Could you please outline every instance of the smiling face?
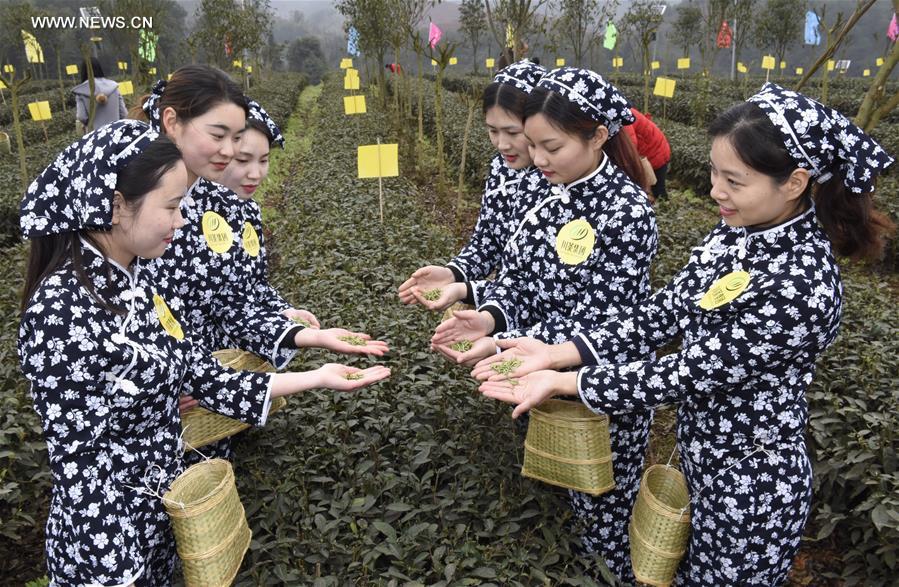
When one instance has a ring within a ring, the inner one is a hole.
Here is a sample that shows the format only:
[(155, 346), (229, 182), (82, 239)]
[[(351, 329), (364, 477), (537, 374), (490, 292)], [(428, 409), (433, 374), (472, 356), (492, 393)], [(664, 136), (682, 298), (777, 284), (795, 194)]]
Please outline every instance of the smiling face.
[(719, 206), (719, 212), (727, 225), (735, 227), (763, 227), (776, 225), (794, 216), (801, 211), (804, 205), (802, 196), (809, 181), (809, 173), (799, 167), (782, 183), (778, 183), (774, 178), (753, 169), (743, 162), (727, 137), (718, 137), (713, 140), (710, 156), (711, 178), (712, 183), (711, 196)]
[(551, 124), (549, 119), (541, 112), (529, 117), (525, 123), (525, 130), (533, 163), (541, 170), (551, 184), (567, 184), (586, 176), (597, 168), (603, 156), (602, 148), (608, 137), (608, 132), (605, 126), (599, 126), (593, 137), (587, 140), (575, 134), (568, 133)]
[(113, 215), (113, 227), (109, 234), (107, 255), (124, 266), (128, 266), (135, 257), (150, 259), (160, 257), (171, 242), (176, 230), (185, 224), (180, 211), (181, 200), (188, 187), (188, 174), (185, 164), (179, 160), (171, 169), (161, 176), (158, 185), (141, 199), (138, 206), (132, 207), (125, 203), (121, 195), (117, 191)]
[(532, 162), (528, 147), (528, 140), (524, 133), (524, 124), (522, 120), (507, 110), (499, 106), (493, 106), (486, 111), (485, 118), (485, 123), (488, 129), (488, 136), (492, 144), (503, 156), (508, 167), (515, 170), (527, 168)]
[(244, 131), (246, 118), (245, 111), (239, 106), (230, 102), (221, 102), (203, 114), (189, 120), (180, 120), (172, 107), (166, 108), (161, 115), (165, 132), (179, 147), (188, 170), (191, 183), (199, 176), (214, 181), (219, 181), (223, 173), (234, 156), (238, 144)]
[(238, 146), (235, 156), (222, 175), (220, 183), (234, 191), (241, 199), (249, 199), (268, 174), (270, 147), (268, 137), (261, 132), (253, 128), (248, 128), (244, 133)]

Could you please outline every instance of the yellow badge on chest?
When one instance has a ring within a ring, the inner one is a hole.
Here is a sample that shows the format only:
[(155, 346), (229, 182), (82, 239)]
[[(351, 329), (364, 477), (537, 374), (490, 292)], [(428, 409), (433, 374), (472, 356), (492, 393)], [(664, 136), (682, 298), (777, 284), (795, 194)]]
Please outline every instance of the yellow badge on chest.
[(175, 319), (163, 298), (155, 293), (153, 297), (154, 304), (160, 323), (166, 332), (173, 337), (179, 340), (184, 340), (184, 334), (179, 322)]
[(562, 262), (571, 265), (576, 265), (581, 263), (589, 257), (593, 250), (595, 242), (595, 233), (588, 221), (579, 219), (568, 223), (558, 232), (556, 240), (556, 250)]
[(715, 281), (699, 302), (699, 306), (705, 310), (710, 310), (729, 303), (735, 299), (745, 290), (749, 283), (750, 279), (749, 273), (742, 271), (737, 271), (728, 274)]
[(243, 247), (247, 254), (253, 257), (258, 257), (260, 250), (260, 244), (257, 232), (249, 222), (245, 222), (245, 223), (242, 235)]
[(211, 211), (204, 212), (202, 220), (202, 226), (203, 234), (210, 249), (217, 253), (224, 253), (228, 251), (232, 245), (233, 241), (233, 233), (228, 223), (223, 217), (216, 213)]

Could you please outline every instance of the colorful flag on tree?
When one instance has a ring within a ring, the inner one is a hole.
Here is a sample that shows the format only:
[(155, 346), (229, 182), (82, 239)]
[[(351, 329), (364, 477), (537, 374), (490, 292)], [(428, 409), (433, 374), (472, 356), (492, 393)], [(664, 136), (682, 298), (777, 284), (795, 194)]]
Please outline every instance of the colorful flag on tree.
[(154, 62), (156, 59), (156, 53), (158, 38), (158, 34), (141, 28), (139, 35), (139, 54), (142, 59), (148, 62)]
[(41, 46), (33, 35), (23, 30), (21, 32), (25, 47), (26, 56), (28, 63), (44, 63), (44, 58)]
[(359, 56), (360, 52), (358, 46), (359, 38), (359, 34), (358, 30), (351, 26), (348, 31), (347, 54), (354, 56)]
[(604, 39), (603, 44), (604, 48), (609, 50), (613, 50), (617, 44), (617, 40), (618, 32), (613, 22), (609, 22), (606, 27)]
[(807, 11), (805, 27), (805, 44), (812, 45), (820, 45), (821, 39), (819, 29), (820, 22), (816, 13), (812, 11)]
[(889, 25), (887, 35), (891, 41), (895, 42), (899, 36), (899, 24), (897, 24), (897, 17), (895, 12)]
[(730, 48), (733, 36), (732, 32), (728, 25), (726, 20), (722, 20), (721, 26), (717, 35), (717, 48)]
[(431, 22), (429, 29), (429, 46), (433, 49), (438, 43), (442, 36), (442, 31), (435, 23)]

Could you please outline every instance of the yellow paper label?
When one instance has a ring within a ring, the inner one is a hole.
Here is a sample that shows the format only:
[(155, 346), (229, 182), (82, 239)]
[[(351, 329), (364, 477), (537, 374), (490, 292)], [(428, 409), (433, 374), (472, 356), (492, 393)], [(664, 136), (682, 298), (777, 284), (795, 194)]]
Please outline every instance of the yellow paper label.
[(576, 265), (586, 260), (592, 252), (595, 244), (595, 233), (589, 222), (583, 219), (579, 219), (568, 223), (558, 233), (556, 241), (556, 250), (561, 260), (568, 265)]
[(260, 250), (260, 244), (257, 232), (249, 222), (246, 222), (243, 229), (242, 237), (244, 250), (252, 257), (258, 257)]
[(715, 281), (700, 301), (699, 305), (702, 309), (709, 310), (716, 308), (731, 302), (735, 299), (745, 290), (749, 283), (750, 279), (749, 273), (742, 271), (739, 271), (730, 273)]
[(217, 253), (224, 253), (229, 250), (233, 242), (233, 234), (231, 228), (222, 216), (212, 211), (208, 211), (204, 213), (202, 220), (202, 228), (204, 236), (210, 249)]
[(184, 340), (184, 334), (179, 322), (175, 319), (163, 298), (155, 293), (153, 297), (154, 304), (160, 323), (166, 332), (173, 337), (179, 340)]

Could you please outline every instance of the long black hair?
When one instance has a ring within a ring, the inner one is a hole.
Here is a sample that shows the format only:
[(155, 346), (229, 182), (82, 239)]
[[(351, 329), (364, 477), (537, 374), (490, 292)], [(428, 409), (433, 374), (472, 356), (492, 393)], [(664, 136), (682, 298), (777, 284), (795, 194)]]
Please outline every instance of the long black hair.
[[(875, 209), (872, 194), (853, 194), (846, 189), (841, 171), (835, 168), (830, 179), (820, 184), (810, 179), (802, 198), (808, 201), (814, 201), (816, 205), (816, 215), (838, 254), (857, 259), (877, 259), (882, 255), (885, 238), (896, 229), (890, 219)], [(742, 162), (751, 168), (771, 178), (779, 184), (783, 184), (798, 167), (784, 145), (782, 136), (764, 111), (752, 102), (742, 102), (733, 106), (718, 116), (709, 127), (709, 135), (713, 138), (726, 138)]]
[(99, 61), (96, 57), (91, 57), (89, 61), (83, 61), (81, 69), (81, 78), (80, 80), (82, 83), (88, 80), (88, 66), (92, 69), (94, 79), (105, 77), (103, 69)]
[[(41, 236), (32, 239), (26, 271), (22, 303), (23, 311), (43, 280), (70, 260), (77, 279), (95, 300), (105, 309), (118, 314), (125, 313), (122, 309), (115, 307), (98, 297), (92, 283), (84, 268), (81, 237), (101, 252), (103, 247), (86, 231)], [(169, 138), (161, 136), (148, 145), (146, 149), (119, 172), (115, 190), (121, 193), (126, 206), (135, 213), (139, 212), (146, 195), (157, 187), (163, 175), (172, 169), (182, 158), (180, 151)], [(107, 272), (112, 270), (107, 263)]]
[[(562, 95), (539, 86), (529, 95), (525, 108), (525, 119), (539, 113), (544, 115), (551, 125), (564, 132), (577, 136), (586, 141), (592, 139), (601, 124), (583, 113), (577, 105)], [(646, 193), (651, 202), (651, 187), (644, 171), (637, 150), (625, 132), (620, 131), (605, 142), (602, 149), (623, 172)]]

